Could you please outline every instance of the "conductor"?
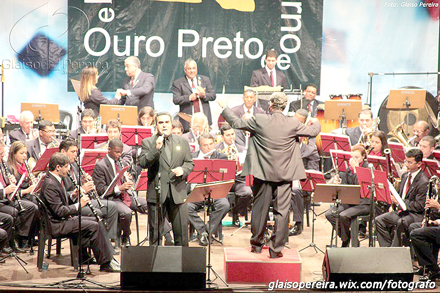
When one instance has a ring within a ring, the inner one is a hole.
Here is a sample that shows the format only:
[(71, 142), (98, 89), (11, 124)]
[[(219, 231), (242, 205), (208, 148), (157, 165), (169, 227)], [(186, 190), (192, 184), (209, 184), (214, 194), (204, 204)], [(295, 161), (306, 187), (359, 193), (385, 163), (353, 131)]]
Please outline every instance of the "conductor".
[(291, 186), (292, 180), (305, 179), (304, 167), (302, 163), (300, 146), (297, 140), (297, 136), (315, 136), (319, 134), (321, 127), (317, 119), (312, 119), (313, 125), (306, 126), (293, 117), (287, 117), (282, 113), (287, 104), (287, 96), (281, 92), (277, 92), (271, 95), (269, 103), (270, 114), (257, 114), (249, 119), (243, 120), (239, 118), (227, 107), (225, 99), (219, 99), (218, 103), (223, 109), (222, 115), (233, 128), (249, 131), (251, 133), (249, 147), (244, 165), (242, 175), (254, 175), (253, 191), (254, 197), (254, 204), (252, 210), (251, 228), (252, 236), (250, 241), (252, 253), (261, 253), (266, 225), (266, 221), (271, 203), (273, 202), (273, 212), (275, 219), (274, 231), (270, 240), (270, 258), (278, 258), (283, 256), (282, 251), (284, 247), (288, 231), (288, 215), (289, 211)]

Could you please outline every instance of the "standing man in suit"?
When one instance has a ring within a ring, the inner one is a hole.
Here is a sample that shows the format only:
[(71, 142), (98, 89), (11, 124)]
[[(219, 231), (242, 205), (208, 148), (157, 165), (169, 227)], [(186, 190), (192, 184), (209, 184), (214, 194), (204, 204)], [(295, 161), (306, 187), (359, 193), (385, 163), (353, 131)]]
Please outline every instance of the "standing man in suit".
[[(139, 205), (138, 207), (135, 201), (131, 190), (135, 184), (122, 178), (109, 192), (106, 199), (112, 200), (116, 203), (119, 216), (119, 221), (122, 233), (122, 243), (125, 247), (130, 246), (130, 237), (131, 231), (130, 227), (132, 218), (132, 211), (145, 212), (147, 207), (146, 200), (143, 198), (138, 198)], [(95, 166), (92, 176), (98, 194), (102, 196), (109, 186), (119, 171), (123, 168), (121, 160), (123, 152), (123, 144), (120, 139), (112, 139), (108, 144), (108, 152), (107, 156), (98, 162)]]
[[(203, 246), (208, 245), (208, 231), (209, 225), (211, 225), (210, 229), (211, 235), (216, 232), (223, 218), (225, 217), (229, 210), (230, 206), (227, 198), (213, 199), (213, 208), (208, 223), (205, 224), (203, 220), (196, 214), (204, 208), (204, 202), (192, 202), (188, 203), (188, 209), (189, 221), (196, 230), (198, 234), (199, 244)], [(192, 155), (194, 159), (222, 159), (226, 160), (228, 159), (226, 155), (221, 153), (215, 149), (215, 139), (210, 133), (203, 133), (199, 138), (199, 145), (200, 151), (194, 152)]]
[(373, 115), (372, 111), (368, 109), (364, 109), (359, 112), (358, 116), (358, 120), (359, 126), (352, 128), (347, 128), (346, 131), (346, 135), (348, 135), (352, 146), (359, 143), (364, 143), (364, 136), (367, 131), (373, 131), (377, 129), (371, 129), (373, 125)]
[(62, 182), (62, 178), (65, 178), (70, 168), (70, 160), (66, 155), (59, 153), (54, 153), (49, 162), (49, 170), (43, 183), (41, 192), (42, 198), (48, 208), (52, 231), (52, 236), (55, 237), (76, 233), (82, 233), (83, 248), (90, 244), (97, 262), (100, 266), (100, 271), (115, 272), (120, 272), (120, 267), (118, 262), (112, 258), (115, 253), (107, 236), (104, 226), (93, 220), (93, 218), (86, 217), (82, 217), (81, 222), (81, 232), (79, 229), (79, 218), (77, 217), (79, 206), (84, 207), (91, 200), (86, 196), (82, 197), (80, 203), (70, 204), (68, 196)]
[(28, 157), (35, 159), (36, 162), (45, 151), (48, 145), (52, 143), (58, 143), (55, 139), (55, 127), (53, 123), (47, 120), (42, 120), (39, 124), (39, 137), (29, 141), (26, 144), (28, 152)]
[[(419, 149), (409, 149), (405, 155), (405, 162), (408, 172), (402, 175), (399, 194), (406, 205), (407, 210), (402, 210), (395, 198), (391, 195), (392, 202), (397, 208), (395, 211), (389, 212), (376, 217), (377, 237), (381, 247), (398, 247), (402, 245), (401, 240), (401, 234), (407, 231), (411, 223), (422, 221), (428, 184), (428, 179), (421, 169), (423, 154)], [(394, 229), (394, 236), (392, 239), (392, 232)]]
[(143, 140), (141, 145), (142, 149), (139, 160), (141, 168), (148, 168), (148, 185), (147, 198), (149, 215), (148, 220), (151, 233), (150, 236), (150, 245), (156, 244), (158, 240), (157, 219), (159, 222), (160, 232), (163, 236), (163, 225), (166, 214), (168, 214), (172, 227), (176, 246), (188, 246), (188, 214), (187, 205), (185, 201), (187, 197), (187, 178), (194, 167), (191, 155), (188, 141), (181, 137), (171, 133), (172, 126), (171, 121), (172, 119), (170, 114), (165, 112), (160, 112), (155, 116), (156, 134)]
[(258, 114), (247, 120), (240, 119), (227, 107), (224, 100), (219, 101), (219, 105), (223, 108), (222, 114), (232, 127), (252, 132), (245, 162), (243, 168), (243, 175), (254, 175), (254, 181), (253, 185), (254, 203), (252, 213), (251, 230), (252, 234), (251, 243), (251, 252), (261, 253), (264, 243), (264, 237), (270, 205), (273, 201), (275, 221), (274, 231), (270, 243), (270, 258), (283, 257), (282, 253), (288, 233), (288, 220), (290, 204), (292, 180), (305, 179), (304, 167), (301, 163), (300, 149), (296, 136), (315, 136), (319, 134), (321, 128), (317, 119), (312, 119), (313, 125), (306, 126), (293, 117), (287, 117), (282, 113), (287, 104), (287, 96), (281, 92), (272, 93), (269, 103), (270, 115)]
[(309, 84), (306, 86), (304, 98), (300, 99), (301, 100), (292, 101), (289, 106), (289, 112), (295, 112), (300, 109), (304, 109), (308, 111), (312, 117), (316, 117), (317, 113), (317, 108), (319, 104), (323, 104), (323, 102), (321, 101), (316, 100), (317, 90), (317, 86), (314, 84)]
[(277, 51), (271, 49), (266, 52), (265, 62), (266, 66), (263, 68), (258, 69), (253, 71), (250, 83), (252, 87), (264, 86), (264, 85), (273, 87), (282, 86), (283, 90), (287, 89), (286, 76), (282, 72), (275, 69), (277, 62)]
[[(194, 113), (201, 112), (207, 116), (209, 125), (212, 125), (211, 109), (210, 111), (209, 101), (214, 101), (216, 97), (215, 91), (211, 84), (209, 77), (201, 75), (198, 75), (197, 64), (192, 58), (185, 61), (184, 70), (185, 76), (178, 79), (173, 82), (173, 102), (175, 105), (179, 105), (179, 111), (188, 114), (193, 115)], [(189, 123), (181, 118), (180, 119), (186, 133), (189, 129)]]
[(16, 141), (20, 141), (25, 142), (34, 139), (38, 136), (36, 131), (33, 131), (34, 115), (29, 111), (24, 111), (20, 114), (19, 121), (20, 128), (11, 131), (9, 135), (10, 143), (11, 144)]
[(125, 70), (127, 77), (123, 83), (123, 89), (117, 89), (117, 93), (121, 96), (125, 97), (125, 105), (130, 106), (137, 106), (139, 110), (145, 106), (149, 106), (154, 109), (154, 103), (153, 99), (155, 86), (155, 80), (154, 76), (150, 73), (146, 73), (141, 71), (141, 64), (139, 59), (135, 56), (131, 56), (126, 58), (124, 63), (125, 65)]

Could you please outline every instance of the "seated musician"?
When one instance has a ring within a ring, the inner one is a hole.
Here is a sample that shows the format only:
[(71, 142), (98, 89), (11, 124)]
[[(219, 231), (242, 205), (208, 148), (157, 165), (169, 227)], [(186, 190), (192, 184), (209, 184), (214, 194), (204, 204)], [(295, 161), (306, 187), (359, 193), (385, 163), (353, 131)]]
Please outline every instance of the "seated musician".
[[(35, 184), (30, 180), (28, 171), (25, 165), (28, 151), (24, 142), (16, 141), (11, 145), (7, 163), (8, 172), (12, 175), (8, 179), (9, 184), (17, 184), (22, 176), (26, 177), (18, 191), (21, 199), (21, 205), (24, 211), (20, 212), (21, 209), (17, 196), (15, 201), (8, 206), (10, 212), (0, 209), (0, 210), (13, 216), (16, 221), (16, 233), (18, 237), (18, 243), (20, 247), (26, 247), (27, 245), (24, 241), (28, 239), (28, 246), (32, 244), (32, 239), (34, 238), (37, 226), (37, 217), (38, 207), (35, 199), (31, 193), (35, 187)], [(12, 180), (16, 182), (11, 182)]]
[[(98, 144), (95, 147), (95, 149), (107, 149), (108, 145), (111, 140), (116, 139), (121, 140), (121, 123), (116, 119), (111, 119), (107, 122), (106, 127), (106, 132), (108, 136), (108, 141), (104, 143)], [(133, 164), (133, 148), (123, 143), (123, 148), (120, 160), (122, 163), (123, 167), (128, 166), (132, 166)]]
[[(351, 222), (359, 216), (368, 215), (370, 211), (370, 199), (361, 197), (359, 205), (346, 205), (344, 204), (339, 206), (339, 229), (338, 234), (341, 238), (342, 242), (342, 247), (348, 247), (350, 242), (350, 230)], [(339, 178), (335, 177), (335, 183), (340, 184), (359, 185), (355, 167), (368, 167), (368, 163), (366, 161), (366, 151), (363, 145), (358, 144), (351, 147), (351, 157), (349, 161), (349, 166), (345, 172), (339, 172)], [(334, 207), (326, 211), (325, 215), (334, 228), (336, 227), (336, 216)], [(381, 213), (377, 208), (376, 212)]]
[(381, 156), (381, 157), (385, 156), (384, 150), (388, 148), (388, 144), (386, 134), (382, 131), (378, 130), (378, 131), (373, 132), (372, 136), (371, 134), (370, 145), (368, 151), (367, 150), (368, 155)]
[[(304, 204), (305, 200), (310, 201), (310, 192), (302, 191), (301, 188), (295, 187), (292, 186), (292, 196), (291, 205), (293, 212), (293, 219), (295, 223), (293, 227), (289, 230), (289, 236), (293, 236), (300, 235), (303, 229), (304, 209), (305, 208)], [(302, 143), (300, 144), (301, 156), (304, 166), (305, 170), (319, 170), (319, 165), (320, 158), (315, 144), (311, 143), (310, 138), (306, 144), (307, 140), (303, 137), (298, 138)], [(307, 110), (300, 109), (295, 112), (295, 116), (301, 123), (305, 123), (307, 118), (308, 114)]]
[[(438, 264), (438, 255), (440, 247), (440, 204), (436, 198), (435, 200), (435, 194), (432, 194), (432, 197), (426, 199), (425, 208), (429, 212), (428, 216), (424, 218), (423, 223), (412, 223), (409, 228), (411, 241), (419, 265), (427, 268), (427, 277), (433, 282), (440, 277), (440, 270)], [(416, 274), (423, 275), (423, 268)]]
[(172, 126), (171, 133), (180, 136), (184, 135), (183, 134), (184, 129), (182, 123), (178, 120), (172, 120), (171, 125), (172, 123)]
[[(248, 211), (251, 204), (252, 191), (250, 187), (246, 185), (246, 177), (236, 173), (235, 179), (235, 183), (230, 192), (234, 192), (234, 197), (230, 199), (228, 195), (229, 202), (232, 207), (233, 225), (240, 226), (238, 215), (244, 216)], [(223, 140), (216, 148), (219, 152), (226, 154), (229, 160), (236, 160), (239, 165), (239, 155), (246, 152), (245, 147), (235, 144), (235, 130), (227, 123), (222, 125), (220, 129)]]
[(209, 127), (208, 118), (201, 112), (197, 112), (192, 115), (191, 120), (190, 128), (189, 132), (183, 134), (182, 137), (186, 138), (189, 142), (190, 143), (197, 143), (198, 141), (199, 136), (203, 133), (208, 133), (209, 131)]
[(101, 129), (96, 129), (95, 120), (96, 122), (96, 116), (93, 110), (91, 109), (85, 109), (81, 114), (81, 127), (72, 131), (68, 134), (71, 139), (78, 139), (78, 131), (79, 133), (80, 134), (94, 134), (103, 132), (103, 130)]
[(38, 137), (38, 132), (33, 130), (34, 116), (32, 112), (28, 111), (24, 111), (20, 114), (19, 121), (20, 128), (15, 129), (9, 133), (9, 137), (10, 141), (11, 144), (16, 141), (20, 141), (25, 142), (34, 139)]
[(409, 145), (413, 147), (418, 147), (419, 144), (422, 138), (429, 135), (430, 130), (429, 125), (426, 121), (422, 120), (419, 120), (414, 124), (413, 129), (413, 137), (409, 139)]
[(153, 121), (154, 123), (155, 113), (155, 112), (153, 108), (149, 106), (145, 106), (139, 110), (138, 117), (138, 125), (143, 126), (154, 126)]
[(351, 145), (354, 145), (360, 143), (365, 143), (365, 136), (368, 132), (375, 131), (377, 126), (373, 124), (374, 120), (373, 119), (373, 115), (372, 111), (367, 109), (364, 109), (359, 112), (358, 116), (358, 120), (359, 126), (352, 128), (347, 128), (345, 134), (349, 136)]
[[(50, 212), (49, 217), (51, 223), (52, 235), (54, 237), (62, 236), (70, 234), (76, 234), (80, 232), (79, 227), (79, 218), (76, 216), (78, 212), (79, 204), (83, 207), (90, 201), (88, 196), (82, 196), (80, 203), (70, 204), (68, 196), (62, 183), (62, 178), (65, 178), (70, 168), (70, 160), (66, 155), (59, 153), (54, 153), (49, 162), (49, 170), (42, 186), (41, 195), (42, 199)], [(120, 268), (119, 263), (112, 257), (115, 253), (106, 234), (104, 226), (98, 223), (94, 218), (82, 217), (81, 220), (82, 246), (86, 247), (90, 245), (101, 271), (114, 272), (119, 272)]]
[[(203, 246), (208, 245), (208, 232), (209, 222), (205, 224), (201, 218), (196, 214), (204, 208), (204, 202), (188, 202), (188, 210), (189, 220), (198, 233), (199, 244)], [(226, 155), (221, 153), (215, 149), (214, 137), (208, 133), (203, 133), (199, 138), (199, 143), (200, 151), (195, 152), (191, 155), (195, 159), (227, 159)], [(230, 206), (227, 198), (222, 198), (213, 200), (213, 209), (209, 220), (211, 223), (210, 229), (211, 235), (216, 232), (222, 220), (226, 215), (229, 210)]]
[(39, 137), (36, 138), (27, 142), (26, 143), (29, 158), (33, 158), (33, 160), (37, 161), (45, 151), (47, 147), (58, 147), (58, 142), (55, 138), (55, 127), (53, 123), (47, 120), (42, 120), (39, 124)]
[[(78, 147), (76, 141), (69, 138), (62, 141), (59, 147), (60, 152), (68, 157), (70, 161), (70, 170), (69, 172), (70, 176), (66, 176), (63, 180), (67, 192), (72, 202), (77, 202), (78, 192), (76, 184), (80, 182), (81, 186), (82, 195), (88, 195), (91, 191), (96, 190), (91, 176), (84, 172), (81, 172), (76, 161), (78, 154)], [(100, 207), (95, 197), (89, 201), (100, 217), (105, 219), (107, 226), (106, 228), (110, 239), (117, 239), (117, 232), (118, 210), (115, 202), (104, 199), (100, 199), (103, 206)], [(81, 209), (81, 215), (93, 217), (94, 216), (90, 208), (88, 206)], [(75, 182), (71, 181), (73, 177)]]
[[(7, 240), (9, 240), (9, 246), (7, 249), (8, 254), (12, 249), (16, 252), (26, 252), (20, 248), (16, 241), (16, 237), (21, 240), (28, 239), (28, 236), (32, 223), (36, 216), (37, 206), (30, 202), (23, 200), (21, 203), (23, 210), (20, 214), (18, 211), (20, 209), (17, 197), (11, 202), (8, 198), (17, 188), (15, 181), (15, 177), (11, 175), (7, 169), (7, 166), (2, 163), (0, 166), (0, 181), (1, 185), (0, 190), (0, 222), (4, 222), (0, 227), (7, 232)], [(5, 150), (5, 145), (3, 140), (0, 140), (0, 160), (4, 160)], [(2, 230), (0, 239), (1, 237), (0, 245), (3, 245), (4, 234)], [(13, 182), (9, 182), (12, 178)]]
[[(395, 210), (376, 217), (377, 238), (381, 247), (398, 247), (402, 245), (402, 233), (407, 232), (410, 224), (414, 222), (422, 222), (428, 179), (421, 169), (423, 154), (419, 149), (409, 149), (406, 153), (405, 165), (408, 171), (403, 174), (399, 190), (399, 194), (406, 206), (406, 210), (402, 209), (395, 198), (391, 195), (392, 201), (395, 207)], [(391, 235), (394, 230), (394, 236)]]
[[(119, 221), (122, 232), (122, 242), (124, 246), (130, 246), (130, 240), (129, 238), (131, 233), (130, 227), (132, 218), (132, 210), (136, 210), (140, 212), (145, 212), (147, 209), (147, 201), (143, 198), (137, 198), (140, 205), (138, 208), (131, 189), (135, 186), (132, 181), (127, 181), (123, 178), (110, 192), (107, 196), (107, 199), (112, 200), (116, 203), (119, 216)], [(119, 170), (123, 168), (121, 160), (123, 152), (123, 144), (120, 139), (112, 139), (108, 144), (108, 152), (107, 156), (98, 162), (95, 166), (92, 177), (95, 184), (96, 190), (101, 197), (109, 186)]]
[(316, 117), (317, 113), (317, 108), (319, 104), (323, 104), (323, 102), (321, 101), (316, 100), (317, 90), (317, 86), (314, 84), (308, 84), (306, 87), (304, 97), (300, 100), (293, 101), (289, 104), (289, 108), (288, 112), (295, 112), (300, 109), (304, 109), (308, 111), (311, 115), (312, 117)]
[(419, 144), (418, 143), (418, 148), (422, 151), (423, 155), (423, 159), (434, 159), (435, 140), (433, 137), (428, 135), (421, 138)]

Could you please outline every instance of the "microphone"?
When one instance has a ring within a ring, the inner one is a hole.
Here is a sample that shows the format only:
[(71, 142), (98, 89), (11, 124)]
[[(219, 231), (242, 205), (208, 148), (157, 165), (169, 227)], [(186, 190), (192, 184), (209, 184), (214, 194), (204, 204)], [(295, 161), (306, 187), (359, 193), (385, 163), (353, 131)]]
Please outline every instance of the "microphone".
[(370, 164), (369, 162), (368, 167), (369, 168), (371, 172), (371, 176), (374, 181), (374, 166), (371, 162)]

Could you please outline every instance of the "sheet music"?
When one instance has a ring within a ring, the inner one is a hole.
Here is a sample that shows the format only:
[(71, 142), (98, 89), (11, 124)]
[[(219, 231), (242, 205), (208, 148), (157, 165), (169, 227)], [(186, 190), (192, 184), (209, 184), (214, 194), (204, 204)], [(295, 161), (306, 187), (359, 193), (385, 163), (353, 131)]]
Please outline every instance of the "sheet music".
[(399, 205), (404, 211), (407, 210), (407, 207), (405, 203), (396, 190), (392, 184), (387, 180), (389, 187), (391, 193), (398, 202)]

